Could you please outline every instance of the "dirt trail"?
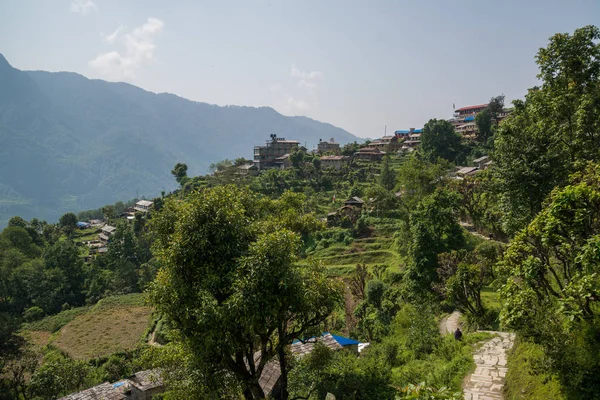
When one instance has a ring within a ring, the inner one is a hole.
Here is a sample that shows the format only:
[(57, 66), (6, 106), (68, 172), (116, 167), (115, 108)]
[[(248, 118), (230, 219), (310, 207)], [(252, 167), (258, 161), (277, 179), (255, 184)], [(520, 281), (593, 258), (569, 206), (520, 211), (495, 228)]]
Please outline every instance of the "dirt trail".
[(345, 317), (345, 329), (344, 334), (348, 334), (356, 328), (356, 322), (354, 314), (354, 310), (356, 306), (356, 301), (350, 289), (348, 282), (344, 279), (342, 279), (344, 286), (344, 295)]
[(444, 317), (440, 322), (440, 333), (443, 335), (455, 332), (458, 326), (458, 322), (461, 314), (459, 311), (455, 311), (448, 316)]

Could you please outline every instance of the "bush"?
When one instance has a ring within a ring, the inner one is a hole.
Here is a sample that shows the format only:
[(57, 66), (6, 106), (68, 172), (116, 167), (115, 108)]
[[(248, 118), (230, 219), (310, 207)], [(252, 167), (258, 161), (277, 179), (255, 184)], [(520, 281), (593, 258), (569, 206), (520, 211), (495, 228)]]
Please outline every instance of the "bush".
[(27, 322), (31, 322), (36, 321), (40, 319), (44, 316), (44, 312), (42, 308), (36, 306), (26, 309), (23, 313), (23, 319)]
[(525, 341), (518, 338), (508, 356), (508, 370), (505, 385), (505, 398), (508, 400), (528, 398), (533, 399), (561, 400), (567, 398), (562, 392), (561, 385), (556, 377), (550, 371), (549, 361), (540, 345)]

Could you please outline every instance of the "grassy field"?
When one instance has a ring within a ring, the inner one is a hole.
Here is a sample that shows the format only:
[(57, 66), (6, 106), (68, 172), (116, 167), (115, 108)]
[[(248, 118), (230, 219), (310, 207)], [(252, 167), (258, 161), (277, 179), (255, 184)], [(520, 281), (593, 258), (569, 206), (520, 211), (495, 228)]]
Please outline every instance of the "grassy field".
[(25, 325), (23, 335), (29, 339), (34, 345), (41, 346), (51, 344), (76, 359), (86, 359), (107, 356), (115, 352), (133, 349), (142, 338), (148, 327), (152, 312), (151, 308), (145, 305), (141, 294), (131, 294), (110, 297), (102, 300), (92, 307), (84, 307), (65, 311), (37, 322)]
[(391, 237), (375, 234), (375, 236), (353, 240), (350, 244), (337, 243), (314, 251), (308, 255), (312, 258), (321, 261), (327, 268), (331, 276), (342, 276), (347, 275), (354, 271), (357, 264), (365, 264), (371, 268), (376, 265), (383, 264), (389, 266), (390, 271), (399, 271), (401, 267), (402, 263), (400, 255), (393, 248), (393, 240)]
[(500, 296), (499, 298), (499, 293), (492, 288), (488, 286), (482, 288), (481, 293), (481, 299), (485, 307), (489, 309), (500, 311), (501, 307)]

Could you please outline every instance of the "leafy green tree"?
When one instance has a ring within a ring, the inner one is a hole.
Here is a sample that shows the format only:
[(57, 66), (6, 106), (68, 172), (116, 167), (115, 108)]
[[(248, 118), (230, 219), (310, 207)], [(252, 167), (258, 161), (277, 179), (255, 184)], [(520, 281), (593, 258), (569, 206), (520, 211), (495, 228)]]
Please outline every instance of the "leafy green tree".
[(78, 221), (77, 217), (74, 213), (70, 212), (61, 216), (59, 220), (59, 224), (60, 228), (64, 231), (67, 236), (71, 236), (75, 230), (76, 229), (76, 225)]
[(493, 155), (495, 173), (499, 188), (500, 202), (504, 213), (503, 224), (506, 231), (511, 234), (525, 227), (541, 209), (544, 200), (555, 186), (565, 184), (570, 173), (581, 169), (587, 160), (598, 160), (600, 155), (600, 57), (600, 30), (592, 25), (578, 29), (572, 34), (558, 34), (551, 37), (547, 47), (540, 50), (535, 58), (540, 70), (538, 78), (542, 80), (541, 88), (532, 88), (524, 101), (514, 101), (514, 111), (499, 127)]
[(394, 399), (395, 389), (390, 386), (391, 369), (381, 358), (369, 355), (358, 357), (349, 352), (343, 351), (336, 352), (320, 344), (316, 344), (312, 352), (301, 359), (292, 371), (291, 384), (291, 390), (295, 399), (304, 399), (313, 398), (324, 399), (329, 392), (334, 395), (336, 399), (363, 399), (367, 400)]
[(410, 155), (404, 161), (398, 170), (398, 183), (400, 188), (401, 198), (401, 202), (406, 210), (411, 210), (425, 197), (433, 193), (444, 179), (451, 167), (450, 163), (442, 161), (441, 163), (433, 163), (423, 160), (416, 156)]
[(78, 248), (71, 241), (65, 240), (57, 243), (47, 248), (44, 253), (45, 269), (45, 275), (59, 277), (60, 281), (65, 283), (63, 287), (55, 287), (53, 291), (57, 291), (57, 297), (53, 302), (53, 310), (46, 309), (47, 312), (59, 311), (62, 304), (67, 303), (72, 306), (82, 305), (84, 301), (83, 287), (84, 279), (83, 263)]
[(379, 182), (382, 187), (389, 191), (393, 190), (396, 184), (396, 176), (395, 172), (391, 167), (390, 156), (386, 155), (383, 161), (381, 173), (379, 177)]
[(544, 208), (525, 229), (518, 233), (507, 249), (500, 269), (508, 278), (501, 290), (504, 306), (501, 313), (501, 319), (504, 324), (542, 345), (552, 360), (554, 366), (566, 387), (577, 389), (579, 398), (593, 398), (592, 393), (597, 387), (593, 382), (600, 372), (600, 350), (597, 339), (600, 332), (598, 295), (600, 291), (600, 208), (600, 167), (594, 163), (583, 173), (574, 174), (568, 186), (554, 190)]
[(22, 218), (18, 216), (13, 216), (8, 222), (8, 226), (17, 226), (22, 228), (26, 228), (28, 225), (26, 221)]
[(85, 361), (77, 361), (63, 357), (60, 357), (43, 363), (31, 376), (30, 389), (33, 395), (44, 400), (49, 400), (58, 398), (59, 396), (68, 394), (82, 389), (85, 382), (90, 371), (89, 367)]
[(356, 142), (351, 142), (353, 143), (348, 143), (342, 146), (341, 150), (341, 154), (345, 156), (352, 156), (359, 150), (361, 146)]
[[(184, 163), (177, 163), (171, 172), (171, 173), (175, 178), (178, 183), (182, 186), (184, 185), (187, 180), (187, 172), (188, 166)], [(211, 163), (211, 170), (213, 169), (213, 165)]]
[(301, 243), (299, 235), (289, 230), (302, 231), (304, 227), (317, 226), (314, 216), (304, 215), (303, 210), (295, 207), (296, 201), (272, 204), (268, 199), (260, 200), (246, 190), (226, 185), (191, 194), (184, 202), (168, 200), (161, 212), (155, 215), (152, 222), (157, 236), (155, 252), (163, 265), (151, 289), (151, 298), (158, 310), (169, 318), (174, 328), (179, 330), (193, 353), (194, 360), (205, 376), (223, 377), (228, 375), (234, 377), (242, 389), (243, 396), (248, 399), (262, 399), (266, 396), (258, 382), (267, 362), (277, 357), (280, 366), (282, 398), (287, 398), (287, 377), (289, 366), (286, 349), (293, 339), (304, 337), (325, 320), (341, 300), (341, 290), (338, 283), (332, 281), (316, 266), (296, 266), (294, 262)]
[(239, 157), (241, 158), (237, 158), (234, 160), (234, 164), (236, 167), (239, 166), (244, 165), (252, 163), (252, 160), (246, 159), (243, 157)]
[(477, 128), (477, 139), (480, 143), (487, 144), (488, 140), (492, 137), (493, 133), (492, 127), (493, 123), (492, 118), (492, 113), (490, 110), (489, 106), (480, 112), (475, 116), (475, 121)]
[(474, 322), (483, 325), (487, 323), (485, 320), (486, 312), (481, 297), (481, 291), (483, 287), (489, 279), (490, 274), (486, 269), (486, 265), (477, 261), (476, 253), (463, 250), (440, 254), (438, 258), (439, 267), (437, 271), (439, 282), (435, 287), (437, 292), (452, 306), (454, 306), (464, 313)]
[(421, 140), (419, 151), (425, 159), (431, 162), (435, 162), (439, 158), (455, 163), (461, 163), (463, 156), (463, 150), (460, 135), (456, 133), (452, 124), (445, 120), (433, 119), (426, 123), (422, 131)]
[(438, 281), (436, 272), (439, 254), (464, 247), (465, 240), (463, 231), (457, 221), (458, 211), (458, 196), (454, 193), (443, 190), (439, 190), (422, 200), (410, 215), (410, 234), (411, 238), (409, 254), (410, 260), (406, 270), (406, 278), (409, 290), (414, 296), (424, 296), (432, 289), (432, 285)]

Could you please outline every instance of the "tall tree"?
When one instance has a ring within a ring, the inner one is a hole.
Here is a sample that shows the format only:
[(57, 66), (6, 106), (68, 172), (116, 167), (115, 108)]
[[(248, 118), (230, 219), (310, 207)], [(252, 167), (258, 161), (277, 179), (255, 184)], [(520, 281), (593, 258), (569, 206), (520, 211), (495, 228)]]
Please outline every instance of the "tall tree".
[(463, 153), (460, 135), (456, 133), (453, 126), (449, 121), (433, 119), (425, 124), (421, 136), (421, 142), (419, 150), (424, 157), (431, 162), (435, 162), (439, 158), (441, 158), (454, 163), (458, 163), (462, 161)]
[(228, 186), (222, 186), (191, 194), (185, 202), (168, 200), (162, 211), (152, 218), (156, 233), (155, 251), (163, 265), (151, 290), (151, 297), (158, 310), (169, 318), (192, 350), (195, 363), (212, 379), (234, 377), (239, 384), (246, 399), (262, 399), (266, 396), (258, 382), (267, 363), (274, 359), (279, 363), (281, 375), (282, 398), (287, 398), (287, 376), (289, 369), (286, 347), (296, 338), (303, 338), (326, 319), (341, 299), (341, 290), (338, 283), (331, 280), (316, 266), (296, 266), (294, 262), (301, 243), (299, 235), (293, 232), (308, 232), (320, 225), (313, 215), (304, 215), (298, 196), (289, 196), (276, 202), (266, 199), (259, 200), (247, 190)]
[(390, 155), (385, 155), (383, 162), (381, 172), (379, 179), (380, 185), (387, 190), (393, 190), (396, 184), (396, 176), (395, 171), (391, 168)]
[(59, 220), (59, 225), (64, 232), (69, 236), (71, 236), (75, 230), (77, 226), (76, 225), (78, 221), (77, 217), (74, 213), (70, 212), (61, 216)]
[(484, 110), (477, 114), (475, 118), (475, 122), (477, 127), (477, 141), (484, 144), (487, 144), (487, 141), (491, 138), (493, 134), (492, 127), (492, 113), (488, 106)]
[(188, 166), (184, 163), (177, 163), (171, 172), (171, 173), (175, 178), (178, 183), (182, 186), (184, 185), (187, 180), (187, 172)]
[(411, 240), (409, 253), (410, 262), (406, 270), (406, 277), (409, 290), (415, 296), (424, 296), (432, 289), (432, 285), (438, 281), (436, 271), (438, 264), (438, 254), (461, 248), (464, 244), (465, 239), (462, 229), (458, 223), (458, 195), (444, 190), (438, 190), (433, 194), (423, 199), (410, 215), (410, 232)]
[(543, 82), (541, 87), (530, 90), (524, 101), (514, 101), (514, 111), (500, 126), (495, 143), (494, 160), (494, 172), (497, 178), (500, 200), (504, 213), (503, 224), (506, 232), (513, 233), (526, 226), (541, 209), (543, 201), (554, 187), (565, 183), (569, 174), (581, 168), (587, 160), (598, 160), (600, 156), (600, 42), (600, 30), (592, 25), (575, 30), (574, 34), (558, 34), (551, 37), (548, 46), (539, 51), (536, 58), (540, 71), (538, 77)]
[(503, 273), (508, 277), (501, 291), (504, 306), (501, 313), (501, 320), (507, 326), (543, 345), (552, 362), (566, 386), (579, 391), (573, 398), (595, 398), (590, 391), (597, 390), (597, 378), (600, 373), (600, 347), (598, 343), (600, 332), (600, 230), (600, 166), (592, 163), (585, 172), (574, 175), (569, 185), (554, 190), (544, 208), (527, 227), (520, 232), (511, 243), (500, 266)]

